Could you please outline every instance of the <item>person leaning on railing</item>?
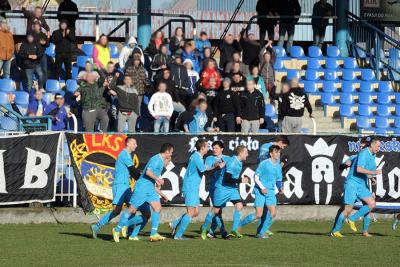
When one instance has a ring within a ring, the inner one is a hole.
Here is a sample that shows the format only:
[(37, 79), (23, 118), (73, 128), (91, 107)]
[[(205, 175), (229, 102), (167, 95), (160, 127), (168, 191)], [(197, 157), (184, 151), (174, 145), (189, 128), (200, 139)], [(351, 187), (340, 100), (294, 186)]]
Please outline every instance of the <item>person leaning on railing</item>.
[(330, 4), (325, 0), (320, 0), (314, 4), (312, 16), (313, 16), (312, 21), (313, 35), (314, 41), (314, 45), (319, 46), (321, 47), (324, 41), (325, 36), (326, 28), (329, 22), (329, 19), (315, 18), (313, 17), (319, 17), (332, 16), (334, 13), (333, 6)]
[(294, 17), (292, 18), (281, 18), (279, 21), (279, 37), (278, 46), (284, 46), (284, 41), (287, 32), (288, 38), (286, 48), (288, 55), (293, 44), (295, 30), (295, 26), (299, 19), (295, 18), (301, 14), (301, 7), (298, 0), (279, 0), (278, 2), (279, 8), (279, 12), (280, 16), (287, 17)]
[(80, 103), (83, 110), (82, 115), (83, 125), (86, 132), (94, 132), (95, 130), (96, 121), (100, 119), (100, 128), (102, 132), (107, 132), (108, 128), (109, 118), (105, 108), (107, 104), (103, 96), (104, 92), (104, 88), (108, 85), (103, 78), (99, 78), (97, 82), (96, 81), (97, 75), (93, 72), (89, 72), (86, 77), (86, 81), (82, 82), (78, 90), (73, 94), (77, 97), (81, 96), (80, 97)]
[[(258, 18), (257, 21), (258, 26), (259, 24), (260, 35), (259, 33), (260, 39), (260, 47), (264, 47), (265, 43), (265, 39), (266, 33), (267, 31), (268, 37), (268, 41), (267, 45), (271, 47), (274, 40), (274, 36), (275, 32), (274, 30), (275, 26), (277, 23), (277, 19)], [(278, 11), (278, 3), (276, 3), (280, 0), (259, 0), (257, 3), (256, 9), (258, 16), (279, 16)]]
[(33, 12), (26, 9), (29, 3), (29, 0), (25, 0), (25, 1), (22, 6), (22, 11), (24, 15), (27, 20), (27, 34), (33, 29), (33, 25), (37, 20), (41, 25), (41, 27), (45, 29), (47, 34), (47, 36), (49, 39), (51, 34), (50, 32), (50, 28), (42, 14), (42, 9), (39, 5), (35, 7)]
[(70, 116), (71, 118), (71, 113), (67, 111), (64, 105), (64, 97), (62, 94), (58, 93), (56, 94), (55, 95), (55, 100), (51, 104), (46, 107), (44, 111), (44, 115), (48, 115), (52, 117), (52, 128), (50, 128), (54, 131), (61, 131), (66, 130), (67, 120)]

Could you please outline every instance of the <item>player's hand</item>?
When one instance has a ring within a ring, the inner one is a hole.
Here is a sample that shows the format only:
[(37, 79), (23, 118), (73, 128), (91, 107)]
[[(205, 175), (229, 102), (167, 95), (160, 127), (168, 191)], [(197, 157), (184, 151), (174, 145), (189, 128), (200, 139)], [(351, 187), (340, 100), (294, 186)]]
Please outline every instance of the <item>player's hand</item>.
[(250, 182), (250, 178), (248, 176), (244, 176), (242, 180), (242, 183), (246, 183), (249, 184)]
[(162, 179), (158, 179), (157, 181), (156, 179), (156, 184), (161, 187), (163, 184), (164, 186), (164, 180)]
[(373, 177), (369, 180), (371, 180), (371, 185), (376, 185), (377, 183), (376, 179), (377, 178)]
[(349, 167), (351, 166), (351, 161), (349, 160), (348, 159), (345, 163), (346, 166)]
[(375, 175), (381, 175), (382, 173), (382, 169), (379, 169), (375, 171)]
[(284, 193), (283, 189), (282, 188), (279, 192), (280, 195), (283, 195)]
[(223, 161), (219, 163), (218, 166), (220, 169), (224, 168), (226, 164), (224, 161)]
[(267, 190), (266, 188), (265, 188), (261, 190), (262, 194), (266, 195), (268, 191)]

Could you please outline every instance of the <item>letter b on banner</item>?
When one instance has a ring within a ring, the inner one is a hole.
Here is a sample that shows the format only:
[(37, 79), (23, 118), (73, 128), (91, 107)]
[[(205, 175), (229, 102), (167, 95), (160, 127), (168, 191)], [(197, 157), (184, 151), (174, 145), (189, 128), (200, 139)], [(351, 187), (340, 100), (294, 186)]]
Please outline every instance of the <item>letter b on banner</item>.
[[(48, 176), (46, 172), (50, 165), (51, 161), (49, 154), (42, 153), (28, 148), (26, 148), (28, 152), (27, 157), (27, 162), (26, 166), (24, 183), (21, 188), (30, 189), (43, 188), (47, 185), (48, 181)], [(37, 164), (38, 158), (40, 163)], [(36, 179), (33, 178), (36, 177)]]

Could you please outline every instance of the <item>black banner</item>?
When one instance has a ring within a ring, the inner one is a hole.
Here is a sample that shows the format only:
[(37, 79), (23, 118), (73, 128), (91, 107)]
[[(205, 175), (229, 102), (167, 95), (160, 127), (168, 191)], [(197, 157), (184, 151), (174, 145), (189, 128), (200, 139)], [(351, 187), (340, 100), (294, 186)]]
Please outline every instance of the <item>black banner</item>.
[[(360, 148), (359, 138), (346, 136), (319, 136), (297, 135), (288, 137), (291, 145), (281, 153), (289, 157), (289, 161), (284, 167), (284, 195), (278, 195), (279, 203), (284, 204), (307, 204), (328, 205), (341, 203), (344, 180), (347, 174), (348, 169), (341, 169), (342, 162), (350, 156), (359, 152)], [(81, 180), (80, 191), (83, 198), (83, 202), (87, 204), (85, 210), (92, 211), (94, 207), (99, 213), (111, 208), (112, 195), (111, 190), (115, 160), (119, 153), (124, 147), (124, 135), (80, 134), (66, 134), (75, 168), (75, 176)], [(183, 199), (181, 194), (182, 180), (186, 169), (186, 165), (195, 143), (198, 138), (207, 138), (210, 144), (215, 140), (222, 140), (225, 145), (224, 154), (231, 155), (236, 146), (245, 145), (249, 151), (249, 157), (244, 164), (243, 173), (251, 177), (257, 166), (257, 157), (261, 144), (274, 141), (274, 136), (255, 135), (251, 136), (234, 135), (204, 136), (199, 137), (187, 135), (135, 135), (138, 144), (136, 161), (142, 169), (150, 157), (159, 152), (160, 146), (166, 142), (174, 144), (175, 150), (173, 158), (174, 168), (170, 170), (166, 170), (162, 176), (165, 180), (163, 191), (171, 200), (171, 204), (183, 204)], [(384, 209), (400, 209), (400, 142), (395, 138), (382, 137), (382, 147), (377, 156), (377, 167), (383, 169), (383, 175), (377, 176), (377, 185), (370, 189), (376, 194), (378, 207)], [(254, 198), (252, 192), (254, 185), (254, 180), (249, 184), (240, 184), (240, 194), (248, 205), (252, 205)], [(207, 179), (203, 178), (200, 191), (200, 195), (203, 205), (210, 205), (207, 189)]]
[(361, 4), (360, 11), (361, 17), (369, 21), (373, 21), (383, 23), (395, 23), (400, 21), (400, 0), (361, 0)]
[(4, 137), (0, 138), (0, 205), (18, 204), (36, 202), (49, 202), (55, 200), (56, 181), (55, 176), (56, 176), (57, 154), (59, 146), (60, 133), (53, 134), (27, 135)]

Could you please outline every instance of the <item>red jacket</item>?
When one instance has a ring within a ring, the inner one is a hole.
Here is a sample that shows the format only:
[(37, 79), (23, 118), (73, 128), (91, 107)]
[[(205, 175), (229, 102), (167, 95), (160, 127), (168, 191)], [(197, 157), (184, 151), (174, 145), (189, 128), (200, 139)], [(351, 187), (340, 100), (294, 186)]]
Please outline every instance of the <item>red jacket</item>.
[(210, 78), (214, 78), (216, 81), (216, 88), (219, 88), (221, 85), (221, 76), (218, 70), (216, 69), (211, 69), (207, 67), (206, 67), (202, 73), (201, 76), (201, 84), (203, 88), (208, 89), (210, 88), (209, 82)]

